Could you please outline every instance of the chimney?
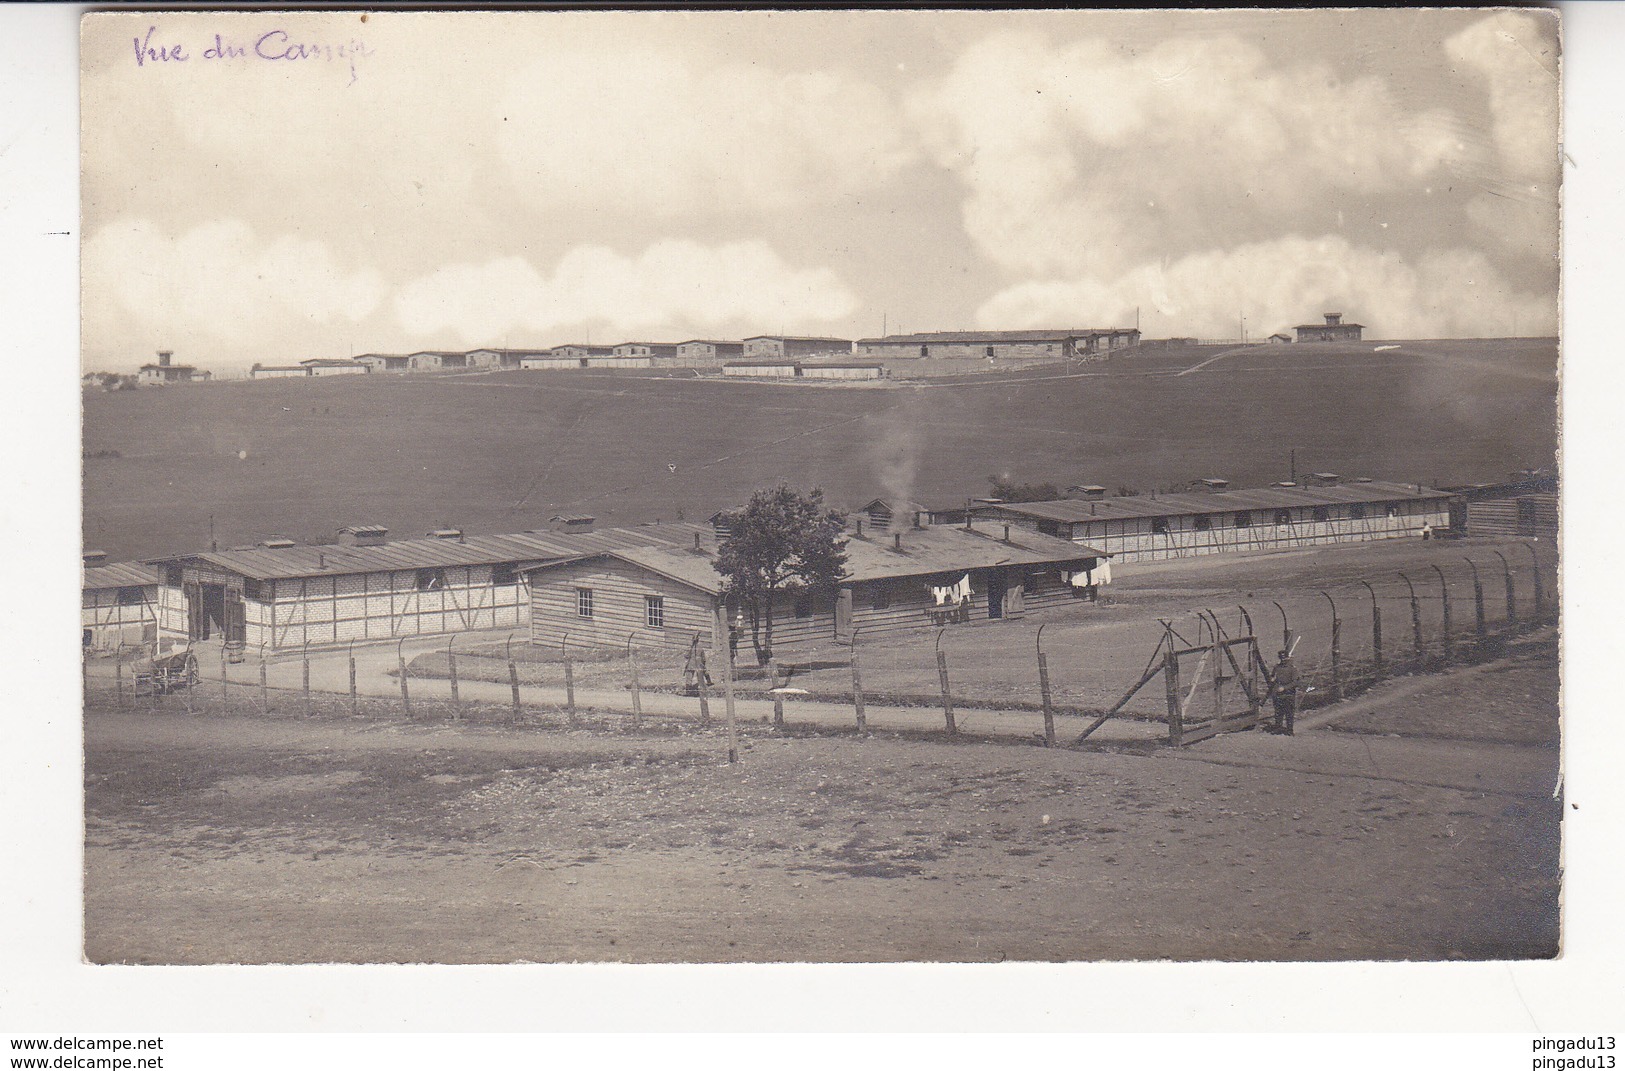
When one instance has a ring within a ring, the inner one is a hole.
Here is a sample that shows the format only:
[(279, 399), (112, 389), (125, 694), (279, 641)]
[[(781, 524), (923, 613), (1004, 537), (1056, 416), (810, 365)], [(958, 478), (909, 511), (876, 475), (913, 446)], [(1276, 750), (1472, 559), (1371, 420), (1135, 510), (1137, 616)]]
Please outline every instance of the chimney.
[(894, 550), (898, 552), (902, 552), (901, 533), (894, 533)]
[(1220, 478), (1204, 478), (1200, 482), (1207, 491), (1211, 493), (1221, 492), (1227, 490), (1230, 481)]
[(859, 539), (864, 539), (863, 521), (862, 517), (857, 517), (855, 520), (855, 537)]
[(923, 519), (924, 515), (922, 511), (914, 511), (913, 516), (913, 527), (916, 529), (922, 529), (924, 526)]
[(428, 532), (426, 537), (436, 539), (461, 542), (463, 539), (463, 533), (461, 529), (455, 528), (442, 528)]
[(564, 534), (580, 534), (592, 532), (596, 517), (584, 515), (561, 516), (549, 518), (549, 527), (551, 531)]
[(1002, 541), (1006, 543), (1010, 543), (1010, 535), (1011, 529), (1009, 524), (1003, 524), (1003, 532)]
[(167, 350), (161, 350), (157, 352), (159, 367), (170, 367), (173, 355), (173, 351)]
[(972, 501), (967, 499), (965, 505), (965, 531), (972, 531)]
[(262, 548), (269, 549), (284, 549), (294, 547), (296, 544), (294, 540), (286, 538), (277, 537), (264, 540), (258, 545)]

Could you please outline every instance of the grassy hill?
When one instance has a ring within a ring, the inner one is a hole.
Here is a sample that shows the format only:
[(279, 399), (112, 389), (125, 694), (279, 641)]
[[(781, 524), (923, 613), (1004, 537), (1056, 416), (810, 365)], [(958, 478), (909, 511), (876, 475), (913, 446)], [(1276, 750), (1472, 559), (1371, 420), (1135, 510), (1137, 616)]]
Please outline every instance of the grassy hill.
[(120, 560), (205, 547), (211, 514), (222, 547), (280, 534), (308, 540), (355, 522), (380, 523), (405, 536), (450, 523), (478, 533), (538, 528), (560, 510), (593, 513), (602, 525), (708, 515), (774, 478), (824, 486), (833, 503), (851, 506), (888, 491), (946, 505), (986, 492), (988, 473), (1009, 473), (1019, 479), (1151, 488), (1218, 474), (1241, 486), (1285, 478), (1293, 447), (1301, 472), (1321, 469), (1407, 481), (1454, 482), (1496, 479), (1517, 468), (1552, 464), (1556, 447), (1557, 349), (1553, 340), (1445, 340), (1145, 351), (1063, 376), (1053, 369), (944, 382), (837, 388), (588, 372), (524, 372), (442, 377), (377, 376), (210, 384), (84, 396), (84, 539)]

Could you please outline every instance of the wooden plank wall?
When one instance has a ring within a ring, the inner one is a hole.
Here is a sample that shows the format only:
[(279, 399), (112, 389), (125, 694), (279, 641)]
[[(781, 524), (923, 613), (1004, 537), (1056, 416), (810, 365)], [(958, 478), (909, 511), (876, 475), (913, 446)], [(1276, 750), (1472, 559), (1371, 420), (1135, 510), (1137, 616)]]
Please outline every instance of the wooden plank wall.
[[(687, 646), (697, 632), (706, 648), (714, 647), (714, 620), (712, 596), (663, 577), (617, 561), (595, 561), (557, 567), (532, 574), (529, 596), (531, 643), (557, 647), (568, 633), (569, 646), (625, 647), (630, 633), (638, 646)], [(652, 629), (646, 621), (646, 596), (661, 596), (664, 601), (665, 627)], [(580, 587), (593, 591), (593, 617), (584, 619), (577, 612), (577, 591)]]
[[(1290, 523), (1276, 525), (1273, 509), (1253, 510), (1250, 527), (1236, 528), (1234, 513), (1212, 515), (1209, 530), (1197, 530), (1193, 516), (1170, 516), (1167, 533), (1153, 533), (1151, 517), (1074, 522), (1071, 527), (1073, 541), (1108, 552), (1116, 562), (1154, 561), (1225, 552), (1278, 549), (1418, 536), (1424, 524), (1443, 530), (1450, 524), (1446, 499), (1369, 504), (1365, 518), (1355, 519), (1348, 506), (1329, 507), (1326, 521), (1314, 521), (1310, 508), (1289, 509)], [(1040, 532), (1036, 519), (1013, 516), (978, 523), (982, 526), (1007, 523), (1027, 531)], [(1395, 515), (1386, 515), (1391, 504)]]

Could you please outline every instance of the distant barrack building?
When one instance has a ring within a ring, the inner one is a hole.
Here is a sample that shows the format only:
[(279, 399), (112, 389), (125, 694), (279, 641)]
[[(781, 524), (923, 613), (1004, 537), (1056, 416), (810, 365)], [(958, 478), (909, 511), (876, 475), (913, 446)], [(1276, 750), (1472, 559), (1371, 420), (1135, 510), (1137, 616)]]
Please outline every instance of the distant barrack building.
[(375, 372), (405, 373), (412, 370), (411, 356), (404, 354), (376, 354), (370, 353), (357, 356), (355, 360), (370, 367)]
[(138, 370), (137, 381), (141, 386), (175, 384), (210, 378), (209, 373), (201, 371), (192, 365), (173, 364), (173, 350), (159, 350), (156, 363), (143, 364)]
[(1139, 343), (1140, 331), (1135, 328), (1074, 328), (1070, 329), (1009, 331), (955, 331), (889, 335), (856, 340), (855, 351), (858, 356), (884, 358), (972, 358), (1025, 360), (1058, 360), (1101, 356)]
[(1358, 479), (1346, 483), (1335, 473), (1320, 473), (1299, 482), (1285, 481), (1271, 487), (1231, 491), (1222, 479), (1204, 481), (1212, 490), (1190, 493), (1106, 497), (1103, 487), (1079, 488), (1071, 498), (1041, 502), (973, 504), (967, 508), (973, 517), (1007, 522), (1050, 536), (1078, 541), (1108, 552), (1116, 563), (1162, 560), (1230, 551), (1268, 550), (1439, 534), (1450, 530), (1452, 494), (1418, 485)]
[(1357, 342), (1361, 340), (1364, 325), (1356, 323), (1342, 323), (1342, 313), (1328, 312), (1323, 314), (1324, 324), (1300, 324), (1294, 328), (1299, 343), (1308, 342), (1332, 341), (1337, 342), (1352, 341)]
[(742, 357), (744, 350), (743, 342), (735, 341), (704, 339), (694, 339), (678, 343), (676, 348), (678, 361), (686, 365), (701, 366), (720, 366), (724, 360)]
[(834, 355), (850, 355), (853, 347), (853, 340), (830, 337), (787, 336), (753, 336), (743, 340), (743, 358), (792, 358)]

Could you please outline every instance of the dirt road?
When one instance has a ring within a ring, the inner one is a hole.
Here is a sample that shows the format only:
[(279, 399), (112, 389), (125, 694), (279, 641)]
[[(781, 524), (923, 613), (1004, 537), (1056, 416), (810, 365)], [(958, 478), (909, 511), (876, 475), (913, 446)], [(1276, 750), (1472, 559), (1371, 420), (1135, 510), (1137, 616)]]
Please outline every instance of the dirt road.
[[(1550, 956), (1557, 948), (1559, 801), (1552, 798), (1557, 752), (1549, 746), (1309, 730), (1289, 740), (1255, 733), (1217, 738), (1181, 752), (1136, 742), (1101, 751), (1047, 750), (1010, 739), (949, 742), (880, 735), (777, 735), (759, 723), (746, 726), (740, 764), (728, 766), (720, 732), (674, 721), (659, 732), (512, 731), (479, 726), (92, 711), (87, 716), (86, 954), (95, 962), (636, 961), (1488, 958)], [(1499, 694), (1494, 676), (1478, 673), (1429, 703), (1470, 711)]]

